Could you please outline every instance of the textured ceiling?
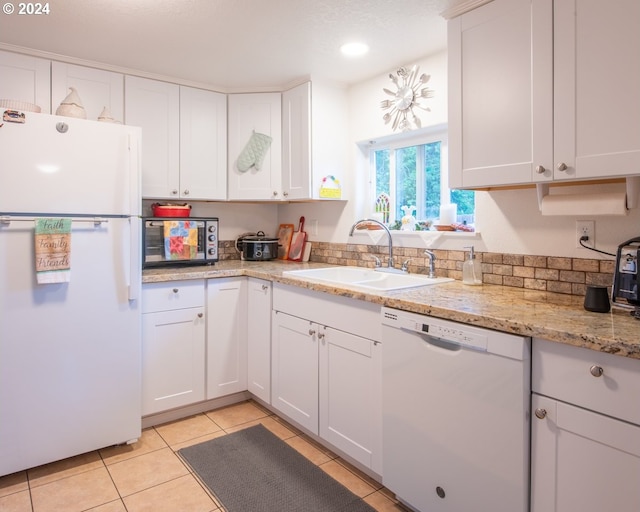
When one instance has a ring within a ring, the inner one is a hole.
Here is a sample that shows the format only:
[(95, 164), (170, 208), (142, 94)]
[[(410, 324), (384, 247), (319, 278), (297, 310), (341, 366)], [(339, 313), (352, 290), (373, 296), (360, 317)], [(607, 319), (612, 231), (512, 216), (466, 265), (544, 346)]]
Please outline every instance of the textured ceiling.
[[(439, 13), (460, 1), (450, 0), (91, 0), (60, 0), (50, 2), (50, 15), (0, 15), (0, 43), (34, 49), (185, 80), (231, 90), (278, 87), (308, 75), (346, 83), (359, 82), (444, 49), (446, 45), (446, 23)], [(359, 59), (346, 59), (339, 54), (339, 46), (353, 40), (362, 40), (370, 46), (369, 55)]]

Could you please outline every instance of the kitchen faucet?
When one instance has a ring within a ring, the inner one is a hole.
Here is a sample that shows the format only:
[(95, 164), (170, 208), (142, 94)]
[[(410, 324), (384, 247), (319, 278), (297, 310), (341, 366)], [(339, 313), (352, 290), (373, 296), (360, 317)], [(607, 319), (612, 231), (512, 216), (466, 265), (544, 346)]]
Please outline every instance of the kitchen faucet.
[(390, 231), (387, 226), (383, 223), (374, 219), (362, 219), (355, 222), (352, 226), (349, 232), (349, 236), (352, 236), (356, 227), (360, 224), (365, 222), (372, 223), (378, 225), (384, 229), (388, 237), (388, 246), (389, 252), (387, 268), (376, 268), (375, 270), (379, 271), (388, 272), (395, 272), (399, 273), (402, 272), (406, 272), (406, 265), (403, 265), (403, 270), (395, 269), (394, 266), (393, 251), (393, 247), (392, 236)]
[(428, 277), (431, 278), (435, 278), (435, 264), (436, 256), (434, 252), (430, 250), (426, 249), (425, 249), (423, 253), (429, 257), (429, 273)]

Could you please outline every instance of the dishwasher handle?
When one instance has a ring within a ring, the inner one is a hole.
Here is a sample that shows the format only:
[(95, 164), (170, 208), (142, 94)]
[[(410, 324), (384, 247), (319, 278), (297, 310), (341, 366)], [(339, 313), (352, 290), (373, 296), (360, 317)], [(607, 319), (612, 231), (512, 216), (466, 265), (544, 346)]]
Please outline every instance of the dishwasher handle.
[(452, 342), (423, 333), (416, 333), (422, 338), (424, 342), (436, 348), (446, 350), (452, 352), (458, 352), (463, 348), (460, 344)]

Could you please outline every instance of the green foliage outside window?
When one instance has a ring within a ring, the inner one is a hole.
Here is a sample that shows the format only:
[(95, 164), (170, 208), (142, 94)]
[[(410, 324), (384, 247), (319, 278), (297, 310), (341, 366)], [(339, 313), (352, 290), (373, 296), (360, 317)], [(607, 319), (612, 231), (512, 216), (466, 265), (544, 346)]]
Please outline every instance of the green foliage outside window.
[[(382, 149), (374, 152), (375, 171), (375, 194), (374, 201), (383, 193), (391, 197), (392, 207), (390, 222), (392, 228), (398, 229), (403, 213), (402, 206), (416, 206), (416, 221), (433, 221), (439, 217), (441, 204), (457, 203), (458, 222), (474, 224), (475, 196), (473, 191), (442, 189), (442, 178), (441, 155), (442, 145), (439, 140), (425, 144), (394, 149)], [(442, 193), (447, 193), (450, 197), (443, 197)], [(392, 189), (392, 182), (394, 186), (395, 198)]]

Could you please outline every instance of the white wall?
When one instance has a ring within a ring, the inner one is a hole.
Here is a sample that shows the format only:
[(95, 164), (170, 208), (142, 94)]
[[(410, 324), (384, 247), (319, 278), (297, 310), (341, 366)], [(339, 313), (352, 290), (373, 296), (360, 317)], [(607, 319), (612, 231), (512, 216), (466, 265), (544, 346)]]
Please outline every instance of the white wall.
[[(386, 97), (382, 87), (393, 88), (388, 74), (397, 70), (391, 68), (388, 73), (351, 87), (348, 92), (348, 134), (350, 153), (350, 164), (343, 179), (345, 192), (341, 201), (296, 203), (278, 206), (268, 204), (197, 203), (193, 215), (218, 215), (221, 220), (221, 239), (234, 239), (244, 232), (262, 230), (267, 234), (275, 236), (279, 223), (292, 223), (297, 226), (299, 217), (305, 215), (310, 241), (349, 242), (348, 231), (355, 220), (369, 216), (371, 206), (368, 194), (368, 163), (366, 151), (360, 148), (357, 143), (392, 134), (391, 126), (384, 124), (380, 101)], [(538, 210), (536, 190), (524, 189), (477, 192), (476, 225), (480, 235), (474, 238), (461, 234), (442, 235), (436, 240), (425, 240), (418, 235), (395, 235), (396, 246), (428, 247), (439, 249), (458, 249), (473, 244), (479, 251), (568, 257), (603, 258), (608, 257), (575, 246), (575, 220), (595, 220), (596, 248), (614, 253), (618, 244), (630, 238), (640, 235), (640, 209), (632, 210), (626, 217), (585, 216), (543, 217)], [(418, 111), (424, 127), (447, 123), (447, 60), (446, 51), (416, 62), (420, 67), (420, 71), (431, 75), (429, 86), (435, 93), (430, 101), (431, 112)], [(596, 191), (624, 191), (624, 184), (597, 185)], [(578, 192), (586, 187), (566, 187), (563, 191)], [(362, 243), (372, 243), (368, 236), (364, 235), (356, 239)], [(311, 230), (314, 219), (318, 226), (316, 235)], [(409, 67), (415, 63), (404, 63)], [(587, 187), (590, 193), (594, 187)]]
[[(242, 233), (262, 231), (269, 236), (277, 237), (278, 217), (277, 206), (270, 203), (256, 204), (192, 201), (192, 209), (191, 216), (218, 217), (220, 221), (220, 240), (234, 240)], [(149, 200), (143, 200), (143, 215), (147, 216), (151, 215), (150, 205), (155, 201)]]
[[(380, 106), (381, 101), (390, 97), (383, 92), (383, 87), (394, 91), (395, 87), (388, 76), (391, 72), (395, 75), (396, 69), (390, 69), (388, 73), (370, 80), (351, 87), (349, 91), (350, 136), (353, 141), (364, 141), (395, 133), (392, 129), (391, 123), (385, 124), (382, 117), (385, 112)], [(414, 109), (424, 127), (447, 122), (447, 55), (445, 51), (431, 57), (405, 64), (409, 68), (415, 64), (419, 66), (420, 72), (432, 76), (427, 85), (434, 93), (434, 97), (424, 102), (431, 108), (430, 112)]]
[[(473, 244), (480, 251), (506, 253), (602, 259), (608, 257), (576, 246), (575, 220), (595, 220), (596, 248), (613, 253), (621, 242), (640, 235), (640, 209), (631, 210), (628, 216), (613, 217), (589, 215), (548, 217), (540, 215), (535, 188), (524, 189), (485, 191), (476, 193), (476, 226), (480, 236), (474, 239), (457, 234), (440, 236), (437, 240), (427, 243), (419, 236), (394, 236), (396, 245), (445, 249), (457, 249)], [(367, 216), (371, 210), (367, 192), (368, 163), (365, 153), (357, 147), (357, 143), (392, 134), (391, 126), (384, 124), (380, 101), (386, 97), (381, 88), (392, 85), (388, 73), (351, 87), (349, 91), (349, 141), (351, 149), (352, 166), (348, 171), (349, 181), (347, 202), (323, 204), (306, 203), (279, 207), (278, 222), (296, 222), (300, 215), (319, 221), (318, 235), (310, 236), (310, 240), (347, 242), (349, 228), (355, 220)], [(431, 112), (421, 112), (420, 116), (424, 127), (447, 122), (447, 56), (444, 52), (419, 61), (420, 71), (431, 75), (429, 86), (434, 92), (434, 98), (430, 100)], [(562, 193), (624, 191), (624, 184), (563, 187)], [(368, 238), (358, 238), (363, 243), (371, 243)], [(404, 63), (409, 67), (415, 63)]]
[[(640, 209), (630, 210), (628, 216), (599, 216), (587, 214), (578, 216), (542, 216), (539, 211), (535, 189), (524, 190), (508, 190), (476, 193), (477, 203), (476, 209), (477, 223), (486, 250), (493, 252), (602, 259), (611, 259), (606, 256), (576, 246), (576, 220), (595, 220), (595, 248), (615, 253), (618, 245), (626, 240), (640, 235)], [(609, 184), (571, 187), (563, 188), (562, 193), (584, 193), (624, 191), (624, 184)]]
[[(383, 120), (384, 111), (380, 108), (380, 102), (389, 97), (383, 92), (383, 88), (396, 89), (388, 75), (397, 72), (397, 67), (383, 75), (351, 87), (348, 92), (349, 118), (348, 134), (350, 151), (350, 166), (345, 176), (347, 183), (344, 188), (343, 201), (328, 203), (304, 203), (279, 206), (279, 222), (290, 222), (296, 224), (299, 217), (303, 214), (308, 224), (310, 220), (318, 220), (318, 235), (309, 234), (309, 239), (339, 243), (349, 242), (348, 232), (354, 221), (369, 216), (371, 209), (368, 196), (368, 155), (359, 148), (357, 143), (379, 137), (393, 134), (390, 124), (385, 124)], [(446, 123), (447, 88), (446, 83), (446, 51), (431, 57), (415, 62), (398, 64), (410, 67), (418, 63), (421, 72), (432, 76), (427, 86), (435, 92), (434, 98), (427, 101), (432, 112), (425, 112), (416, 108), (416, 113), (424, 126)], [(404, 240), (398, 245), (409, 245)]]

